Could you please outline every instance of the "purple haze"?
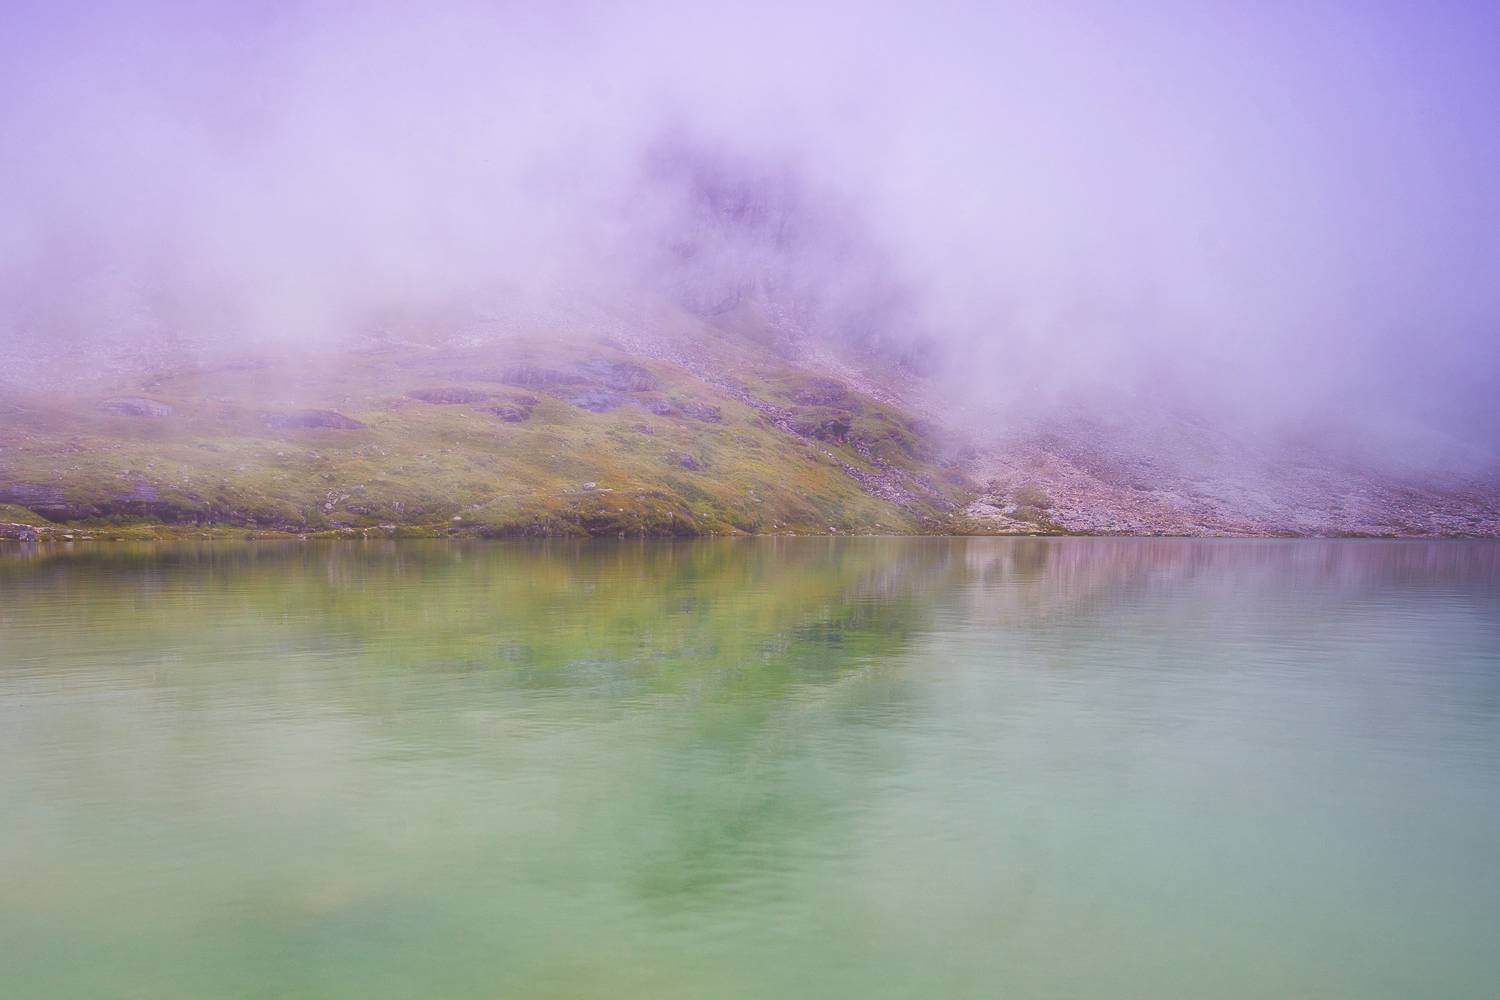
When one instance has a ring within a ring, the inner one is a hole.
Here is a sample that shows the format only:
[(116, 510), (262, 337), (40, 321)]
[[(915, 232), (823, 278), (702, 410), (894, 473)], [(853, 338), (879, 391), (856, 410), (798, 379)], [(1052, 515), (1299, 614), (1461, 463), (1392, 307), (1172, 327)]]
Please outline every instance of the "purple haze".
[[(161, 336), (286, 349), (341, 337), (383, 309), (438, 306), (504, 288), (658, 289), (687, 281), (707, 295), (753, 271), (819, 300), (818, 323), (931, 345), (938, 370), (969, 398), (1006, 412), (1067, 400), (1163, 397), (1247, 423), (1320, 427), (1415, 456), (1453, 444), (1492, 455), (1500, 428), (1500, 127), (1500, 5), (1476, 3), (933, 3), (929, 4), (471, 3), (11, 3), (0, 42), (0, 346), (15, 349)], [(690, 275), (660, 250), (703, 226), (660, 153), (677, 145), (693, 163), (720, 164), (756, 197), (782, 198), (796, 235), (724, 232), (700, 241)]]

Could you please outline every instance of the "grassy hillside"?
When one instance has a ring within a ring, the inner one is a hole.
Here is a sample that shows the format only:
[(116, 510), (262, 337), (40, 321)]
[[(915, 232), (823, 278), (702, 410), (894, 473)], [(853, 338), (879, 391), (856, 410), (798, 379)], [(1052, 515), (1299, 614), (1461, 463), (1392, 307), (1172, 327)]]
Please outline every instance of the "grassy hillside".
[(908, 533), (945, 530), (969, 491), (955, 467), (940, 465), (941, 443), (900, 409), (735, 338), (694, 336), (691, 340), (654, 339), (651, 349), (603, 336), (549, 333), (468, 344), (387, 339), (356, 349), (290, 359), (254, 358), (137, 372), (64, 393), (13, 392), (0, 399), (0, 499), (3, 521), (66, 524), (125, 533), (152, 524), (296, 532), (534, 534)]

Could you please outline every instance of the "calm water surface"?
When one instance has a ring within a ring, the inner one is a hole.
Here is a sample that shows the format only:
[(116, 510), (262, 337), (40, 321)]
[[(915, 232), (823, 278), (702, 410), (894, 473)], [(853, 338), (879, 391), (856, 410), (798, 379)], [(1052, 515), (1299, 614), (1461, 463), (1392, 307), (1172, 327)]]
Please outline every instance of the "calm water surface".
[(743, 997), (1478, 998), (1500, 993), (1500, 546), (1487, 543), (789, 539), (690, 543), (220, 545), (0, 550), (0, 997)]

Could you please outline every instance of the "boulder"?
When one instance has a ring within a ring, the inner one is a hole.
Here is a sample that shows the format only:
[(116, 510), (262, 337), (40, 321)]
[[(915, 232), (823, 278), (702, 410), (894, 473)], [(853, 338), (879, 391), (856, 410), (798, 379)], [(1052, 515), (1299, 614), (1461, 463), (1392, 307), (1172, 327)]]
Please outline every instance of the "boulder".
[(176, 409), (168, 404), (143, 397), (125, 396), (107, 399), (98, 404), (98, 408), (105, 412), (132, 417), (155, 418), (164, 418), (174, 414)]
[(528, 420), (533, 412), (531, 407), (511, 402), (507, 402), (491, 406), (483, 407), (480, 412), (491, 414), (506, 423), (519, 423)]
[(461, 387), (437, 387), (413, 390), (405, 394), (410, 398), (430, 404), (444, 405), (467, 404), (480, 402), (489, 398), (491, 394), (480, 391)]
[(659, 384), (655, 375), (641, 365), (625, 361), (612, 361), (605, 359), (592, 359), (581, 364), (577, 367), (589, 380), (614, 390), (624, 392), (641, 392), (655, 390)]
[(795, 421), (792, 427), (798, 434), (824, 441), (842, 443), (846, 440), (852, 428), (852, 421), (849, 416), (841, 415), (824, 419), (812, 418)]
[(602, 413), (615, 409), (621, 405), (622, 401), (621, 397), (615, 393), (601, 389), (587, 389), (582, 391), (573, 393), (566, 397), (567, 402), (582, 409), (597, 413)]
[(847, 389), (842, 383), (830, 378), (816, 378), (795, 393), (794, 398), (797, 404), (811, 406), (835, 406), (844, 404), (849, 394)]
[(0, 522), (0, 539), (8, 539), (26, 542), (32, 542), (36, 541), (38, 534), (36, 527), (24, 524)]
[(277, 429), (329, 429), (347, 430), (362, 429), (366, 424), (332, 410), (312, 409), (296, 410), (264, 413), (260, 415), (262, 420), (267, 426)]

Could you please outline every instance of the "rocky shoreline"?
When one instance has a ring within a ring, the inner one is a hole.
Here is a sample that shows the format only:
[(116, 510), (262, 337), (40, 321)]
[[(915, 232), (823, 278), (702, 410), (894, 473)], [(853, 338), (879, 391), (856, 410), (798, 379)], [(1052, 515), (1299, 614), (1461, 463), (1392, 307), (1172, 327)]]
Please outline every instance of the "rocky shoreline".
[(664, 540), (724, 537), (1074, 537), (1123, 538), (1302, 539), (1467, 540), (1500, 539), (1500, 532), (1400, 533), (1349, 531), (1312, 533), (1273, 529), (1238, 531), (1203, 529), (1140, 531), (1076, 530), (1053, 524), (979, 523), (965, 529), (947, 525), (929, 532), (817, 532), (788, 530), (761, 532), (729, 531), (646, 531), (631, 533), (562, 528), (543, 524), (497, 528), (489, 525), (387, 524), (365, 527), (301, 529), (294, 526), (270, 527), (221, 522), (169, 523), (143, 521), (123, 524), (34, 524), (0, 521), (0, 541), (27, 545), (87, 542), (294, 540), (417, 540), (594, 539), (627, 538)]

